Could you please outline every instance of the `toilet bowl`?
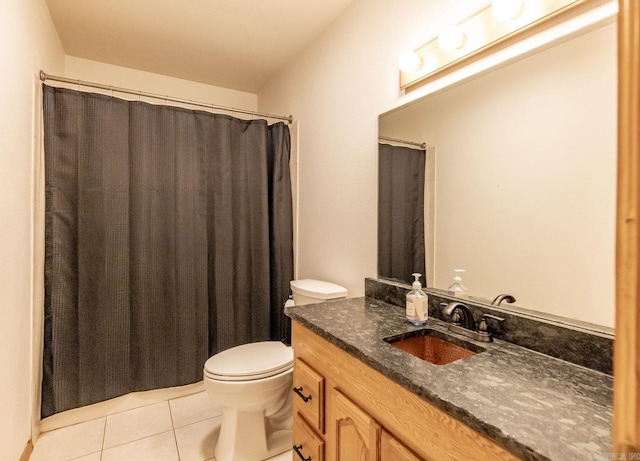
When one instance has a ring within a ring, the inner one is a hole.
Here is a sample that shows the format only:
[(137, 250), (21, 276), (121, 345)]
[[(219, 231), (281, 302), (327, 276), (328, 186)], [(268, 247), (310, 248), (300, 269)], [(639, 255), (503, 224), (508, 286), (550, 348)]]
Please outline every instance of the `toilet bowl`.
[(291, 443), (291, 387), (293, 367), (293, 351), (278, 340), (241, 345), (226, 350), (208, 359), (204, 368), (204, 382), (205, 388), (212, 402), (223, 409), (223, 414), (219, 437), (215, 449), (216, 461), (259, 461), (290, 449)]
[[(223, 409), (222, 423), (215, 449), (216, 461), (260, 461), (292, 449), (292, 396), (293, 353), (291, 348), (278, 341), (264, 341), (237, 346), (216, 354), (206, 361), (203, 372), (205, 388), (212, 402)], [(341, 286), (315, 280), (306, 279), (291, 282), (295, 305), (346, 297), (346, 290)]]

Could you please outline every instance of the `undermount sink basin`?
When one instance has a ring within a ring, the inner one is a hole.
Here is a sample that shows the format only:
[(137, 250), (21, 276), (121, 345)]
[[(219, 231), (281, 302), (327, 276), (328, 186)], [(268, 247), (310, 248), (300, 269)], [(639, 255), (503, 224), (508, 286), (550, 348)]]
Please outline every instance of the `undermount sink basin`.
[(384, 338), (389, 344), (421, 359), (436, 365), (444, 365), (476, 354), (485, 351), (485, 349), (474, 344), (461, 340), (431, 329), (424, 329)]

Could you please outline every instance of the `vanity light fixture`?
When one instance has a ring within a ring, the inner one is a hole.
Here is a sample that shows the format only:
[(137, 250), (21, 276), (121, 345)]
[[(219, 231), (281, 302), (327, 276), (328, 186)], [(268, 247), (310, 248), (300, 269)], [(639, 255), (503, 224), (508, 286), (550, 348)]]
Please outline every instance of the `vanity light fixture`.
[(421, 66), (419, 70), (422, 72), (429, 73), (436, 71), (440, 66), (440, 61), (438, 57), (434, 54), (428, 53), (429, 54), (424, 54), (422, 58), (422, 62)]
[(413, 51), (404, 51), (400, 56), (398, 60), (398, 66), (402, 72), (413, 72), (419, 70), (422, 64), (422, 60), (418, 54)]
[(494, 18), (499, 21), (505, 21), (512, 20), (518, 17), (521, 13), (523, 9), (524, 4), (522, 0), (493, 0), (491, 8), (491, 12)]
[(439, 36), (414, 51), (416, 57), (404, 57), (399, 61), (400, 71), (400, 88), (405, 89), (447, 69), (472, 56), (476, 55), (492, 46), (581, 4), (588, 3), (596, 6), (606, 0), (494, 0), (492, 4), (454, 26), (448, 26), (440, 32)]
[(463, 46), (466, 40), (466, 36), (461, 27), (454, 25), (450, 25), (443, 28), (440, 32), (438, 36), (438, 43), (441, 49), (447, 51), (451, 51), (459, 49)]

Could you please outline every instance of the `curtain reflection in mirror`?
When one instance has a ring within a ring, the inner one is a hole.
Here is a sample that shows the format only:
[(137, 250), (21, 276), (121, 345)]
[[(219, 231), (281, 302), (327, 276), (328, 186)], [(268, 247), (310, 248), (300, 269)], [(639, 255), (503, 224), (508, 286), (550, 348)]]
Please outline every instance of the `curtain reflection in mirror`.
[[(378, 261), (378, 275), (381, 277), (409, 283), (413, 280), (412, 273), (417, 272), (425, 275), (424, 202), (425, 165), (425, 150), (380, 143), (379, 148)], [(426, 287), (424, 275), (421, 280)]]

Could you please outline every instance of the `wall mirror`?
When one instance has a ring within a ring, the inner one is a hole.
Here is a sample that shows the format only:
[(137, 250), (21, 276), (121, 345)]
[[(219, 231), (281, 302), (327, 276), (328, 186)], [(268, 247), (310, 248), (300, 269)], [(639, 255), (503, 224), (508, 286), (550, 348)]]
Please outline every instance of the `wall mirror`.
[(551, 45), (379, 116), (379, 136), (427, 143), (427, 193), (432, 211), (425, 210), (426, 264), (430, 288), (445, 289), (451, 284), (455, 269), (466, 269), (463, 280), (471, 297), (487, 303), (500, 293), (512, 294), (518, 300), (508, 308), (590, 324), (596, 329), (606, 330), (614, 326), (615, 294), (614, 290), (615, 250), (617, 75), (615, 18), (611, 17)]

